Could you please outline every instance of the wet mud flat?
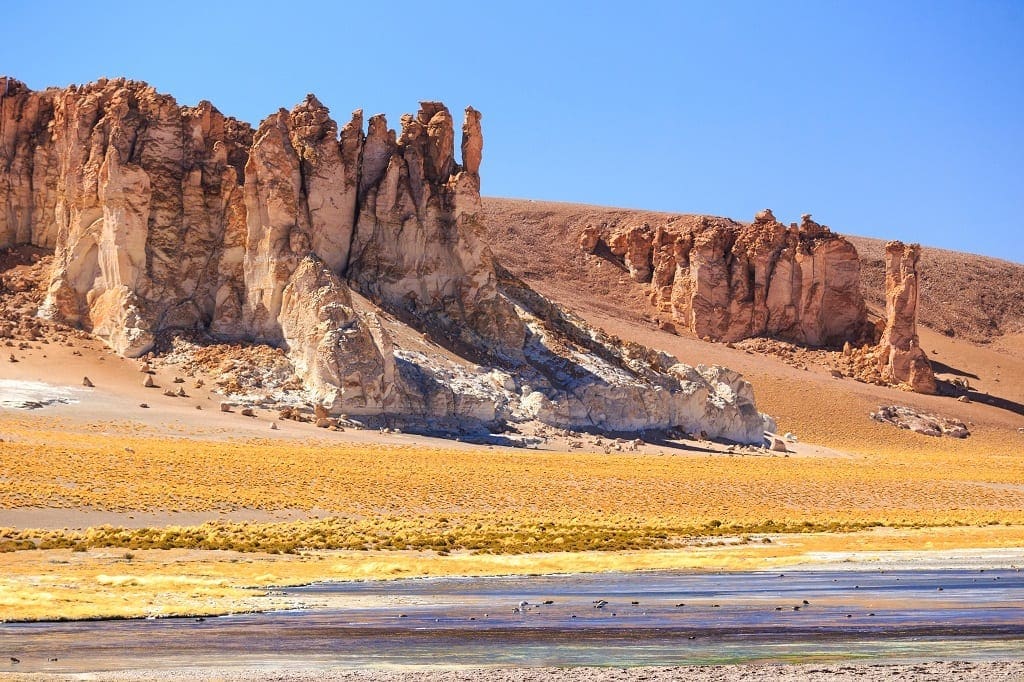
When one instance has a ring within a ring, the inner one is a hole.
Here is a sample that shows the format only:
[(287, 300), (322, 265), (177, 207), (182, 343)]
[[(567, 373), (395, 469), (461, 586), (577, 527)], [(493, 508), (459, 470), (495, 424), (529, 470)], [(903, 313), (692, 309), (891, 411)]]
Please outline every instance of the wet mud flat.
[[(917, 679), (938, 665), (968, 665), (952, 677), (976, 679), (1016, 679), (1024, 656), (1024, 574), (1012, 569), (809, 571), (770, 573), (713, 573), (651, 572), (486, 578), (449, 578), (317, 584), (278, 591), (309, 608), (272, 613), (219, 617), (61, 623), (0, 624), (0, 671), (63, 674), (103, 671), (123, 679), (144, 676), (205, 679), (212, 674), (223, 679), (294, 679), (305, 671), (335, 679), (391, 679), (429, 672), (431, 679), (533, 679), (509, 671), (559, 669), (559, 677), (601, 667), (594, 675), (567, 679), (641, 679), (632, 675), (648, 666), (699, 666), (680, 670), (703, 675), (724, 666), (771, 665), (772, 677), (794, 669), (782, 664), (809, 664), (834, 673), (846, 666), (901, 664), (872, 670), (896, 675), (919, 668)], [(481, 667), (488, 670), (485, 676), (458, 677)], [(613, 669), (627, 669), (628, 677), (607, 677)]]

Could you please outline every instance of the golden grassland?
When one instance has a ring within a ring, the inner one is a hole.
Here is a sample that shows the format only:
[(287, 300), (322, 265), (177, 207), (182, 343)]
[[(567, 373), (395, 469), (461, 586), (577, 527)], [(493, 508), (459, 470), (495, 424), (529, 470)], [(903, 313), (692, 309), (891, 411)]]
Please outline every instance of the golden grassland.
[[(661, 449), (640, 454), (563, 453), (543, 451), (226, 438), (220, 433), (153, 434), (154, 429), (129, 423), (84, 423), (20, 415), (0, 422), (0, 509), (67, 509), (70, 520), (80, 508), (114, 513), (127, 521), (135, 513), (154, 513), (167, 522), (153, 528), (0, 529), (0, 604), (0, 619), (47, 619), (224, 613), (286, 606), (265, 587), (329, 579), (663, 568), (763, 568), (791, 563), (815, 551), (1013, 547), (1024, 545), (1024, 460), (1016, 449), (994, 449), (979, 455), (957, 442), (951, 448), (781, 457)], [(287, 522), (174, 524), (178, 512), (222, 519), (239, 510), (292, 511), (307, 518)]]
[(974, 457), (957, 452), (906, 452), (896, 455), (781, 457), (664, 451), (660, 454), (597, 454), (475, 448), (441, 448), (269, 440), (238, 442), (65, 430), (32, 417), (4, 424), (5, 442), (0, 443), (0, 508), (87, 508), (123, 513), (166, 512), (171, 524), (175, 512), (229, 513), (234, 510), (312, 510), (331, 519), (283, 524), (211, 524), (193, 528), (134, 529), (98, 528), (86, 532), (0, 531), (2, 547), (16, 549), (42, 543), (48, 547), (196, 548), (295, 551), (302, 549), (417, 549), (510, 552), (601, 549), (655, 549), (689, 543), (694, 536), (855, 529), (871, 526), (926, 526), (1024, 524), (1024, 458), (1011, 451)]
[(159, 616), (192, 616), (259, 611), (301, 606), (315, 607), (315, 603), (295, 603), (267, 588), (326, 580), (386, 579), (452, 575), (471, 576), (668, 569), (735, 570), (771, 570), (804, 562), (827, 559), (838, 565), (851, 560), (868, 567), (894, 550), (923, 549), (909, 558), (931, 552), (945, 556), (951, 550), (967, 547), (978, 549), (1020, 548), (1024, 539), (1024, 526), (905, 529), (880, 528), (846, 533), (813, 533), (791, 536), (775, 536), (773, 543), (721, 544), (670, 550), (630, 552), (566, 552), (502, 555), (459, 552), (448, 555), (410, 551), (398, 552), (306, 551), (295, 554), (271, 554), (185, 550), (91, 550), (87, 551), (51, 550), (0, 554), (0, 620), (65, 620)]

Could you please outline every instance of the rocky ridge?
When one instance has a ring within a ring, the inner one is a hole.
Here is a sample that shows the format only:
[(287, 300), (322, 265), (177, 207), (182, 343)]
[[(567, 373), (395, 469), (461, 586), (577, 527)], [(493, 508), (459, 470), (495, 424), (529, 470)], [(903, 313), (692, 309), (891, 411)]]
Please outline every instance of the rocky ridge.
[[(766, 422), (755, 408), (751, 388), (738, 374), (722, 368), (691, 368), (662, 353), (617, 341), (559, 309), (501, 268), (482, 239), (479, 171), (483, 144), (478, 111), (467, 109), (462, 127), (461, 164), (455, 160), (454, 119), (440, 102), (423, 102), (417, 114), (404, 116), (397, 134), (380, 115), (365, 123), (360, 110), (340, 129), (312, 94), (291, 111), (279, 110), (255, 128), (220, 114), (208, 101), (187, 108), (143, 83), (117, 79), (38, 92), (4, 77), (0, 107), (0, 248), (39, 247), (53, 252), (39, 316), (93, 333), (123, 355), (135, 357), (151, 352), (161, 340), (184, 334), (214, 342), (254, 342), (282, 348), (312, 399), (330, 411), (385, 419), (412, 428), (457, 432), (533, 420), (560, 427), (622, 432), (674, 428), (742, 442), (760, 442)], [(437, 349), (415, 350), (405, 339), (411, 326)]]
[(620, 260), (634, 282), (649, 283), (649, 300), (659, 313), (663, 329), (682, 327), (703, 340), (733, 343), (758, 337), (814, 348), (843, 347), (840, 363), (842, 373), (868, 382), (904, 386), (921, 393), (936, 393), (936, 380), (916, 334), (918, 294), (917, 264), (921, 247), (892, 241), (886, 251), (886, 317), (883, 328), (870, 323), (861, 287), (860, 260), (854, 244), (803, 214), (800, 224), (782, 225), (769, 209), (764, 209), (749, 224), (708, 216), (673, 216), (657, 225), (647, 220), (584, 226), (578, 243), (585, 252)]
[(582, 249), (597, 253), (602, 248), (623, 261), (635, 282), (650, 282), (651, 302), (673, 323), (687, 329), (699, 337), (715, 341), (733, 342), (752, 337), (767, 336), (812, 346), (834, 345), (870, 334), (865, 305), (859, 290), (860, 266), (856, 251), (848, 241), (804, 215), (800, 224), (783, 225), (766, 208), (747, 226), (729, 219), (706, 216), (680, 216), (653, 227), (649, 222), (585, 228), (580, 239)]

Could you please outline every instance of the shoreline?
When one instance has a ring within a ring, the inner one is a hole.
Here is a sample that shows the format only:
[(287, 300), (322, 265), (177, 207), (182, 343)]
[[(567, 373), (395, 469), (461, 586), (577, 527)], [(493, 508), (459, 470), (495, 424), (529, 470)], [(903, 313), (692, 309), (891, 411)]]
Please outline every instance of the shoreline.
[(126, 553), (122, 550), (27, 550), (0, 555), (0, 621), (43, 623), (185, 617), (206, 617), (316, 607), (277, 593), (282, 589), (320, 583), (402, 580), (672, 571), (700, 573), (793, 571), (852, 571), (1024, 569), (1024, 546), (1020, 542), (1022, 527), (899, 530), (879, 529), (842, 534), (824, 533), (776, 537), (770, 545), (757, 544), (627, 552), (576, 552), (506, 555), (455, 553), (445, 556), (430, 552), (324, 550), (290, 555), (271, 555), (218, 550), (142, 550)]
[(863, 679), (905, 681), (936, 680), (974, 680), (980, 682), (1009, 682), (1024, 677), (1024, 660), (1010, 661), (927, 661), (899, 663), (840, 661), (831, 660), (818, 663), (786, 663), (623, 667), (474, 667), (422, 669), (418, 667), (367, 669), (328, 666), (299, 668), (232, 666), (120, 670), (73, 673), (0, 673), (0, 679), (50, 681), (71, 679), (84, 680), (101, 679), (122, 682), (146, 680), (170, 680), (185, 681), (215, 679), (225, 682), (244, 682), (259, 680), (282, 682), (313, 679), (329, 681), (356, 682), (542, 682), (550, 680), (564, 680), (570, 682), (658, 682), (683, 679), (699, 682), (739, 682), (757, 678), (788, 681), (843, 682)]

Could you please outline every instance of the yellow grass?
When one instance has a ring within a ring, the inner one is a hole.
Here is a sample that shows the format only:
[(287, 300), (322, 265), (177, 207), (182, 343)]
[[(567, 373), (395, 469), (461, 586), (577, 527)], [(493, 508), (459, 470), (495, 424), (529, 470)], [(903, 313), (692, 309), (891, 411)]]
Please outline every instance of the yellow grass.
[[(336, 578), (660, 568), (763, 568), (790, 563), (811, 552), (833, 549), (1021, 546), (1024, 536), (1024, 459), (1011, 450), (974, 457), (961, 451), (785, 457), (674, 452), (611, 455), (480, 448), (441, 448), (268, 440), (229, 440), (203, 433), (171, 437), (126, 424), (81, 425), (21, 416), (0, 423), (0, 509), (51, 508), (104, 510), (121, 514), (157, 513), (172, 523), (176, 512), (196, 513), (215, 519), (238, 510), (293, 510), (311, 517), (288, 523), (211, 523), (194, 527), (166, 526), (150, 529), (91, 528), (85, 531), (0, 529), (0, 550), (42, 545), (53, 549), (0, 553), (0, 619), (200, 614), (271, 608), (282, 604), (249, 588)], [(891, 528), (859, 531), (877, 523)]]
[(1017, 451), (978, 457), (957, 453), (868, 454), (845, 457), (772, 457), (713, 454), (610, 455), (491, 449), (437, 449), (418, 447), (259, 441), (238, 442), (40, 430), (40, 423), (6, 427), (7, 438), (0, 445), (0, 509), (24, 507), (74, 508), (87, 507), (118, 512), (149, 511), (211, 512), (244, 509), (277, 510), (320, 510), (355, 524), (388, 520), (433, 530), (443, 517), (458, 528), (477, 523), (523, 528), (549, 524), (684, 529), (716, 522), (746, 527), (764, 523), (927, 525), (1024, 523), (1024, 460)]

